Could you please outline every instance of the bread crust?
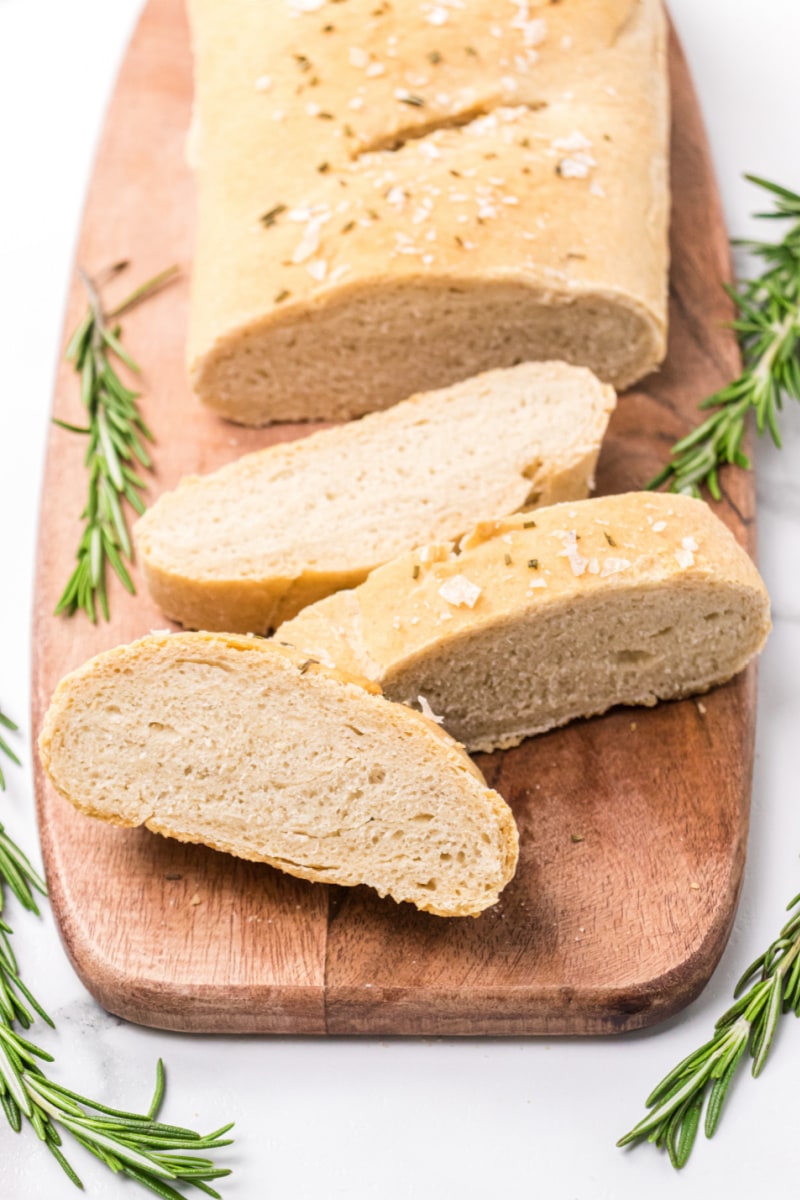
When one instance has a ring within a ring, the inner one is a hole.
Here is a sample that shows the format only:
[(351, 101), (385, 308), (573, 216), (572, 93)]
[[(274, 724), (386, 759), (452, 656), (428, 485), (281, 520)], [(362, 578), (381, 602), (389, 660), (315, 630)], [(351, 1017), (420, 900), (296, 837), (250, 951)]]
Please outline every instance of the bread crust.
[(201, 400), (231, 419), (254, 425), (276, 420), (343, 419), (394, 403), (404, 396), (520, 360), (562, 357), (588, 366), (617, 388), (653, 370), (665, 355), (668, 197), (668, 105), (665, 20), (660, 0), (568, 0), (543, 10), (504, 0), (473, 0), (462, 8), (397, 0), (392, 5), (360, 0), (303, 7), (286, 0), (263, 6), (243, 0), (189, 0), (196, 64), (195, 155), (198, 187), (198, 228), (188, 356), (193, 385)]

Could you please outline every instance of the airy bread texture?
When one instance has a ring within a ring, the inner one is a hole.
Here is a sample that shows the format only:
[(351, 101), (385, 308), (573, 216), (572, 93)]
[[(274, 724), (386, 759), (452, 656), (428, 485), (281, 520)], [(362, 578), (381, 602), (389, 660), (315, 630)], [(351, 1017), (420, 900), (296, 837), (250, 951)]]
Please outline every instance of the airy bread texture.
[(100, 655), (60, 682), (45, 719), (39, 745), (43, 765), (58, 791), (84, 813), (124, 826), (142, 826), (185, 842), (198, 842), (249, 860), (262, 861), (300, 878), (342, 885), (363, 884), (439, 916), (475, 916), (494, 903), (517, 866), (517, 832), (511, 811), (455, 742), (426, 717), (390, 702), (339, 672), (330, 671), (287, 648), (255, 638), (185, 633), (149, 637)]
[(585, 366), (620, 389), (652, 370), (665, 354), (668, 246), (668, 105), (665, 22), (661, 0), (571, 0), (545, 5), (529, 0), (472, 0), (467, 4), (391, 0), (271, 0), (189, 0), (195, 58), (195, 109), (191, 152), (197, 175), (198, 221), (188, 355), (193, 386), (202, 402), (239, 423), (352, 418), (410, 395), (519, 361), (561, 359)]
[(549, 362), (490, 372), (444, 391), (421, 395), (353, 423), (250, 454), (208, 476), (186, 478), (175, 491), (162, 496), (136, 525), (135, 537), (147, 584), (156, 602), (169, 617), (195, 629), (265, 633), (297, 614), (304, 606), (342, 588), (357, 586), (372, 570), (406, 550), (430, 541), (458, 538), (482, 517), (498, 518), (512, 512), (589, 494), (599, 447), (616, 400), (613, 392), (585, 369)]
[(752, 561), (706, 504), (684, 496), (634, 493), (565, 504), (477, 527), (458, 547), (434, 546), (401, 557), (374, 572), (360, 588), (328, 597), (279, 629), (279, 638), (376, 681), (389, 698), (422, 707), (472, 751), (511, 747), (528, 736), (621, 705), (653, 705), (656, 701), (702, 692), (734, 676), (762, 647), (770, 628), (768, 595)]

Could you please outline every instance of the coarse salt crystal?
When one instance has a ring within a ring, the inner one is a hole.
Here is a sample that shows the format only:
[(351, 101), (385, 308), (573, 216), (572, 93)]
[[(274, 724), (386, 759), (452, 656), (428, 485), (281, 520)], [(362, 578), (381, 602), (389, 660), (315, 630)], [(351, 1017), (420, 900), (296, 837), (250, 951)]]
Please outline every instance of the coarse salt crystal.
[(305, 108), (307, 115), (314, 117), (319, 115), (321, 110), (319, 105), (313, 102), (307, 103)]
[(368, 78), (373, 78), (382, 76), (385, 72), (385, 68), (383, 64), (378, 62), (372, 62), (367, 67), (365, 73)]
[(269, 91), (272, 85), (272, 81), (271, 76), (265, 74), (261, 76), (256, 80), (255, 85), (256, 91), (263, 92)]
[(436, 26), (442, 26), (447, 22), (449, 13), (443, 5), (437, 5), (426, 15), (425, 20), (430, 24)]
[(301, 240), (293, 252), (291, 261), (298, 266), (314, 256), (319, 246), (321, 226), (324, 218), (315, 216), (308, 224)]
[(564, 151), (568, 153), (591, 149), (592, 144), (590, 140), (578, 130), (574, 130), (572, 133), (564, 137), (557, 138), (552, 141), (551, 145), (552, 149)]
[(596, 164), (594, 159), (588, 154), (582, 153), (561, 159), (558, 165), (558, 173), (563, 178), (586, 178), (591, 168)]
[(652, 531), (657, 533), (663, 531), (666, 527), (666, 523), (664, 520), (655, 522), (652, 526)]
[(351, 110), (356, 111), (362, 109), (364, 106), (364, 99), (359, 96), (355, 96), (348, 102), (348, 106)]
[(426, 697), (420, 694), (417, 698), (421, 711), (424, 716), (440, 725), (444, 723), (444, 718), (435, 714), (432, 709)]
[(601, 577), (607, 577), (621, 572), (631, 567), (631, 562), (625, 558), (610, 556), (605, 559), (601, 572)]
[(439, 589), (439, 595), (448, 603), (454, 606), (465, 606), (470, 608), (474, 607), (483, 589), (462, 575), (458, 574), (446, 580)]
[(557, 530), (552, 533), (563, 541), (564, 548), (558, 557), (566, 557), (575, 576), (581, 576), (587, 568), (589, 561), (581, 555), (577, 548), (577, 535), (575, 530), (568, 531), (562, 530)]
[(693, 536), (689, 536), (682, 539), (682, 547), (691, 552), (698, 550), (698, 544)]
[(548, 585), (546, 580), (542, 578), (537, 579), (533, 580), (528, 584), (528, 590), (546, 588)]
[(306, 269), (309, 275), (317, 281), (321, 282), (326, 278), (327, 272), (327, 263), (322, 259), (315, 259), (307, 264)]
[(352, 66), (362, 69), (366, 67), (369, 63), (369, 56), (361, 47), (351, 47), (349, 50), (349, 61)]
[(403, 188), (399, 186), (394, 186), (389, 191), (386, 198), (388, 203), (400, 209), (404, 206), (406, 197)]

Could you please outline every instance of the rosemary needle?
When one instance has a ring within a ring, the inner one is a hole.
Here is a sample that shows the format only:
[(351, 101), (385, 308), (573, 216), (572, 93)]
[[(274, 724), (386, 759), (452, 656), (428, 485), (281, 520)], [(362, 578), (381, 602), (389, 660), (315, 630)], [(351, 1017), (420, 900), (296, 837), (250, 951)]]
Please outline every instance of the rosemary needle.
[(710, 1138), (717, 1128), (729, 1087), (743, 1057), (748, 1053), (752, 1059), (752, 1076), (757, 1077), (763, 1068), (773, 1045), (780, 1015), (790, 1012), (800, 1015), (800, 898), (798, 894), (787, 907), (787, 911), (795, 910), (769, 948), (750, 965), (739, 980), (734, 993), (735, 1001), (717, 1022), (712, 1037), (675, 1067), (656, 1087), (644, 1103), (651, 1111), (616, 1144), (623, 1146), (647, 1140), (659, 1147), (666, 1147), (674, 1168), (681, 1169), (689, 1159), (705, 1109), (704, 1132)]
[(744, 368), (738, 378), (700, 403), (701, 410), (713, 410), (701, 424), (672, 447), (670, 463), (647, 485), (652, 489), (667, 483), (670, 491), (699, 495), (704, 484), (715, 499), (720, 499), (719, 469), (727, 463), (749, 468), (749, 460), (742, 447), (749, 414), (754, 411), (759, 436), (768, 431), (776, 446), (782, 445), (777, 421), (784, 397), (800, 401), (800, 194), (755, 176), (747, 175), (746, 179), (769, 192), (773, 200), (773, 210), (757, 214), (759, 218), (792, 221), (787, 233), (778, 242), (740, 241), (763, 265), (762, 273), (727, 289), (738, 311), (733, 326), (739, 338)]
[[(82, 1189), (82, 1182), (62, 1150), (64, 1132), (116, 1173), (123, 1173), (164, 1200), (182, 1200), (185, 1193), (177, 1188), (188, 1185), (214, 1198), (220, 1195), (210, 1184), (230, 1174), (229, 1169), (217, 1167), (208, 1152), (231, 1144), (229, 1124), (207, 1135), (157, 1121), (166, 1085), (163, 1061), (157, 1063), (155, 1092), (148, 1110), (142, 1114), (111, 1108), (51, 1080), (41, 1065), (53, 1062), (53, 1057), (23, 1035), (38, 1018), (53, 1027), (52, 1020), (22, 980), (11, 943), (12, 929), (3, 916), (7, 889), (26, 911), (39, 915), (36, 894), (46, 895), (45, 884), (26, 856), (0, 826), (0, 1106), (12, 1131), (19, 1132), (25, 1123), (29, 1124), (74, 1184)], [(17, 728), (0, 713), (0, 724), (9, 730)], [(4, 742), (0, 747), (17, 761)]]
[[(138, 394), (124, 386), (114, 365), (116, 359), (137, 375), (141, 371), (120, 340), (120, 327), (110, 324), (174, 279), (180, 268), (172, 267), (137, 287), (122, 303), (106, 313), (100, 295), (100, 283), (78, 269), (89, 301), (88, 311), (70, 339), (65, 355), (80, 376), (81, 398), (87, 414), (87, 426), (79, 426), (54, 418), (54, 423), (68, 431), (89, 438), (84, 461), (88, 474), (88, 499), (81, 515), (85, 527), (76, 552), (77, 562), (54, 612), (70, 615), (81, 609), (95, 623), (99, 611), (108, 620), (107, 569), (108, 565), (131, 594), (135, 589), (126, 565), (132, 561), (132, 547), (123, 505), (125, 501), (140, 515), (145, 509), (140, 493), (147, 485), (138, 471), (151, 468), (151, 460), (144, 443), (153, 441), (153, 436), (143, 420), (137, 404)], [(116, 263), (104, 274), (104, 281), (125, 269), (128, 263)]]
[[(17, 765), (20, 765), (20, 761), (1, 733), (0, 734), (0, 753), (4, 754), (13, 762)], [(0, 710), (0, 729), (4, 729), (10, 732), (16, 732), (18, 727), (6, 716)], [(5, 780), (1, 766), (0, 769), (0, 790), (5, 790)], [(2, 907), (0, 904), (0, 912)]]

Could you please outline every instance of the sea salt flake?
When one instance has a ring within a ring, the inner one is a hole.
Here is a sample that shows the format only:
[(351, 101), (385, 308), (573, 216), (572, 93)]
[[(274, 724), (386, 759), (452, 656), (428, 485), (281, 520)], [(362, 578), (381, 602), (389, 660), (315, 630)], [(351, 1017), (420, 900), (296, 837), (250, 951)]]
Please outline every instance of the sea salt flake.
[(442, 26), (447, 22), (449, 14), (447, 9), (441, 5), (435, 5), (431, 11), (425, 17), (426, 22), (435, 26)]
[(675, 557), (678, 564), (682, 569), (687, 569), (694, 565), (694, 553), (698, 548), (697, 541), (691, 536), (682, 538), (681, 548), (675, 552)]
[(657, 533), (663, 531), (666, 527), (666, 523), (664, 520), (655, 522), (652, 526), (652, 531)]
[(291, 262), (297, 265), (302, 264), (313, 257), (319, 247), (321, 226), (325, 218), (321, 216), (316, 216), (309, 221), (302, 238), (293, 252)]
[(548, 585), (546, 580), (542, 578), (537, 579), (533, 580), (528, 584), (528, 590), (546, 588)]
[(271, 76), (265, 74), (258, 78), (255, 83), (255, 89), (260, 92), (265, 92), (269, 91), (272, 85), (272, 80)]
[(435, 714), (426, 698), (420, 694), (417, 698), (422, 714), (431, 720), (440, 725), (444, 723), (444, 718)]
[(601, 572), (601, 577), (607, 577), (621, 572), (631, 567), (631, 562), (625, 558), (610, 556), (605, 559)]
[(577, 535), (575, 530), (557, 530), (552, 533), (562, 540), (564, 547), (559, 557), (566, 557), (575, 576), (579, 577), (585, 572), (589, 564), (589, 560), (581, 555), (577, 547)]
[(590, 150), (592, 146), (591, 141), (583, 134), (579, 130), (575, 130), (567, 136), (554, 139), (551, 144), (552, 149), (563, 151), (569, 153)]
[(448, 603), (454, 606), (465, 606), (470, 608), (474, 607), (482, 591), (481, 587), (477, 585), (460, 573), (446, 580), (439, 589), (439, 595)]
[(309, 275), (318, 282), (322, 282), (326, 278), (327, 272), (327, 263), (322, 259), (315, 259), (307, 264), (306, 269)]
[(563, 178), (586, 178), (591, 168), (596, 165), (595, 160), (589, 155), (585, 153), (582, 153), (561, 159), (557, 168), (559, 175)]

